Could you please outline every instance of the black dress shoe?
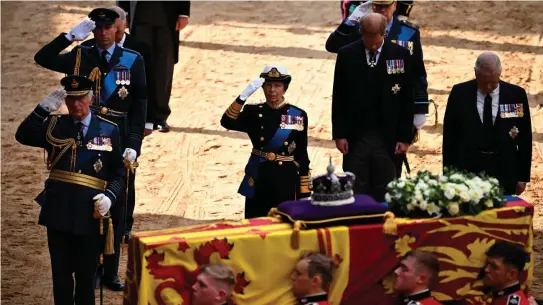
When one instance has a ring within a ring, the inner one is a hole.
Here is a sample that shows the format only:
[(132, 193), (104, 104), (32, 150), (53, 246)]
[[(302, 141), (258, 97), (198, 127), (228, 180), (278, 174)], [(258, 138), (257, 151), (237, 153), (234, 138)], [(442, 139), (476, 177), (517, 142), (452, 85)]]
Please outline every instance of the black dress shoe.
[(170, 129), (169, 125), (165, 122), (160, 122), (156, 124), (157, 130), (160, 132), (169, 132), (170, 130)]
[(118, 276), (113, 276), (115, 277), (104, 277), (103, 282), (104, 286), (113, 291), (122, 291), (124, 290), (124, 286), (120, 279), (119, 280)]

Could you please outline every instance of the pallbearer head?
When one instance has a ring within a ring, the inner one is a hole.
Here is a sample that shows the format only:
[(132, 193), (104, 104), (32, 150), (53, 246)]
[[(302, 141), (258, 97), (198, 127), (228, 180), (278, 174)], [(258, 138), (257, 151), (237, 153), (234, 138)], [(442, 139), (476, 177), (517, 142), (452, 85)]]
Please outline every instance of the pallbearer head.
[(362, 18), (360, 22), (360, 32), (365, 46), (368, 50), (372, 51), (376, 51), (380, 48), (383, 43), (385, 37), (386, 29), (387, 22), (385, 17), (379, 14), (375, 13), (371, 13)]
[(383, 15), (386, 19), (388, 23), (389, 22), (393, 19), (393, 16), (397, 6), (396, 1), (392, 0), (373, 0), (372, 3), (373, 12), (376, 13)]
[(228, 266), (217, 264), (204, 265), (201, 272), (197, 277), (192, 289), (192, 305), (216, 305), (225, 304), (233, 291), (235, 283), (235, 279), (233, 271)]
[(88, 17), (95, 22), (96, 27), (93, 31), (94, 36), (96, 40), (96, 44), (102, 49), (106, 49), (112, 46), (115, 42), (115, 35), (117, 28), (115, 25), (116, 20), (119, 18), (119, 14), (113, 10), (106, 8), (96, 8), (89, 13)]
[(394, 272), (395, 278), (394, 289), (395, 291), (404, 295), (409, 295), (428, 289), (432, 289), (438, 281), (438, 277), (440, 268), (438, 259), (435, 255), (429, 252), (414, 250), (403, 257), (398, 268)]
[(328, 290), (332, 280), (333, 271), (336, 266), (335, 262), (329, 257), (321, 253), (315, 252), (303, 253), (300, 259), (291, 275), (291, 278), (293, 282), (293, 294), (298, 298), (302, 298), (308, 296), (326, 292)]
[(284, 95), (292, 79), (288, 72), (286, 68), (276, 65), (267, 65), (259, 76), (265, 79), (263, 86), (264, 93), (267, 101), (273, 104), (281, 103)]
[(61, 79), (61, 84), (66, 92), (67, 96), (65, 100), (66, 105), (71, 116), (79, 120), (84, 119), (88, 114), (90, 110), (90, 106), (94, 100), (92, 88), (94, 84), (91, 80), (84, 76), (74, 75), (69, 75)]
[(519, 280), (519, 276), (524, 269), (526, 263), (530, 262), (530, 256), (521, 245), (500, 241), (489, 248), (487, 252), (487, 258), (484, 270), (483, 284), (494, 291), (498, 291), (514, 284)]
[(502, 69), (501, 62), (499, 58), (495, 53), (489, 52), (485, 52), (478, 56), (475, 65), (475, 75), (478, 87), (483, 93), (487, 94), (492, 92), (498, 87)]

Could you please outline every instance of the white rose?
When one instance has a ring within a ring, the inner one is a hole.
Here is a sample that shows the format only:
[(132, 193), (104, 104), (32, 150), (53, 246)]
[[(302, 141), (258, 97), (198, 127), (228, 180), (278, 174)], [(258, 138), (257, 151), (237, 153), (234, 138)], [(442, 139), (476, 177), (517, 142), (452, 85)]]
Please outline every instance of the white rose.
[(499, 181), (495, 178), (493, 177), (488, 180), (493, 184), (496, 185), (500, 184), (499, 183)]
[(448, 208), (449, 213), (454, 216), (455, 214), (456, 216), (459, 212), (459, 207), (457, 203), (453, 203), (449, 205)]
[(420, 190), (417, 190), (415, 193), (415, 199), (420, 202), (421, 200), (422, 202), (423, 198), (421, 191), (420, 193)]
[(444, 176), (440, 176), (439, 179), (440, 182), (447, 182), (448, 181), (448, 177)]
[(394, 196), (396, 199), (401, 199), (402, 197), (402, 196), (401, 192), (396, 193)]
[(397, 185), (400, 189), (401, 188), (405, 187), (405, 182), (403, 181), (400, 181), (400, 183), (399, 181)]
[(437, 186), (438, 185), (438, 181), (434, 180), (431, 180), (427, 183), (432, 186)]
[(492, 199), (487, 199), (485, 203), (485, 206), (489, 207), (487, 208), (491, 208), (493, 207), (493, 203)]
[(450, 178), (452, 180), (461, 180), (461, 181), (465, 180), (465, 177), (463, 175), (456, 173), (457, 174), (453, 174)]
[(469, 197), (472, 202), (477, 203), (481, 200), (483, 196), (482, 196), (481, 192), (476, 189), (470, 189), (468, 192)]
[(391, 202), (392, 200), (392, 198), (390, 194), (388, 193), (386, 193), (385, 196), (385, 201), (387, 202)]
[(408, 211), (412, 211), (414, 208), (415, 207), (411, 204), (407, 204), (407, 206), (406, 206)]
[(456, 194), (455, 190), (451, 188), (446, 188), (444, 192), (445, 197), (450, 200), (454, 198)]
[(434, 203), (430, 203), (429, 205), (428, 203), (427, 211), (431, 214), (436, 214), (436, 215), (440, 214), (441, 208), (435, 204)]
[(459, 195), (459, 196), (463, 202), (469, 202), (471, 200), (470, 197), (467, 192), (461, 192)]
[(428, 205), (426, 201), (422, 201), (419, 205), (419, 208), (424, 211), (427, 210)]

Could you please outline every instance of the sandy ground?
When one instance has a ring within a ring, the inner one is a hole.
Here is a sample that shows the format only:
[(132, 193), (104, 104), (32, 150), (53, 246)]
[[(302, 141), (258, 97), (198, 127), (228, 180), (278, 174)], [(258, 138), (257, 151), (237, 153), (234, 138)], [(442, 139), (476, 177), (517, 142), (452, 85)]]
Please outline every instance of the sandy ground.
[[(219, 124), (220, 115), (252, 79), (256, 78), (265, 64), (278, 63), (287, 67), (294, 78), (287, 95), (288, 101), (305, 109), (309, 113), (310, 156), (314, 173), (324, 172), (330, 155), (339, 168), (342, 160), (331, 140), (330, 107), (335, 56), (323, 50), (326, 38), (339, 22), (339, 6), (337, 2), (314, 2), (193, 2), (191, 23), (181, 35), (180, 62), (176, 65), (171, 103), (173, 113), (169, 121), (173, 130), (167, 134), (155, 133), (145, 139), (137, 184), (136, 231), (179, 226), (210, 219), (239, 219), (243, 211), (243, 198), (236, 193), (250, 149), (248, 138), (243, 134), (224, 130)], [(67, 31), (81, 20), (91, 9), (112, 2), (94, 2), (91, 6), (83, 2), (1, 2), (2, 114), (2, 300), (9, 304), (53, 304), (49, 259), (44, 228), (37, 225), (38, 207), (33, 199), (41, 189), (46, 175), (42, 150), (22, 146), (15, 141), (14, 134), (18, 125), (40, 100), (56, 86), (62, 75), (38, 67), (33, 60), (34, 53), (62, 31)], [(439, 171), (441, 167), (442, 120), (448, 93), (453, 84), (472, 78), (475, 57), (483, 50), (493, 50), (501, 56), (504, 68), (503, 79), (524, 87), (529, 94), (534, 130), (534, 145), (532, 181), (523, 197), (538, 205), (543, 194), (543, 170), (540, 146), (543, 141), (543, 112), (536, 111), (537, 105), (543, 103), (543, 2), (460, 2), (416, 3), (412, 16), (421, 28), (431, 98), (437, 102), (439, 120), (436, 128), (432, 116), (422, 132), (421, 141), (412, 148), (409, 159), (413, 169)], [(534, 221), (536, 260), (534, 290), (539, 297), (543, 298), (543, 249), (543, 212), (537, 207)], [(108, 292), (106, 304), (121, 304), (122, 294)], [(259, 92), (249, 99), (255, 103), (263, 99), (263, 94)]]

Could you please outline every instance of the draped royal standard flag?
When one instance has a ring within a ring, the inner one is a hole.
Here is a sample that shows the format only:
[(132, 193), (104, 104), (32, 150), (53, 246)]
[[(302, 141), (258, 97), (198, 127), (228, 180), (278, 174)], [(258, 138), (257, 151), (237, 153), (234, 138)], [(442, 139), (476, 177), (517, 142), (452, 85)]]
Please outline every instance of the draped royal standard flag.
[[(507, 207), (486, 211), (478, 215), (444, 219), (397, 219), (397, 236), (383, 235), (383, 224), (328, 227), (301, 231), (299, 238), (299, 249), (291, 249), (292, 226), (272, 218), (259, 218), (234, 222), (227, 222), (139, 233), (130, 242), (124, 300), (124, 304), (158, 305), (167, 304), (191, 304), (191, 288), (202, 266), (209, 263), (220, 263), (231, 267), (235, 274), (236, 282), (234, 292), (229, 304), (293, 305), (297, 302), (291, 292), (291, 274), (302, 253), (306, 251), (319, 251), (335, 259), (338, 265), (329, 294), (330, 302), (335, 305), (359, 304), (361, 300), (375, 304), (395, 304), (392, 274), (402, 256), (413, 248), (433, 252), (439, 259), (441, 269), (438, 288), (432, 293), (440, 301), (463, 300), (468, 304), (489, 304), (490, 300), (480, 291), (481, 283), (478, 276), (484, 264), (486, 250), (499, 239), (521, 244), (532, 254), (533, 234), (532, 226), (533, 206), (517, 198), (510, 198)], [(530, 287), (533, 269), (533, 255), (532, 264), (528, 264), (520, 279), (526, 289)]]

